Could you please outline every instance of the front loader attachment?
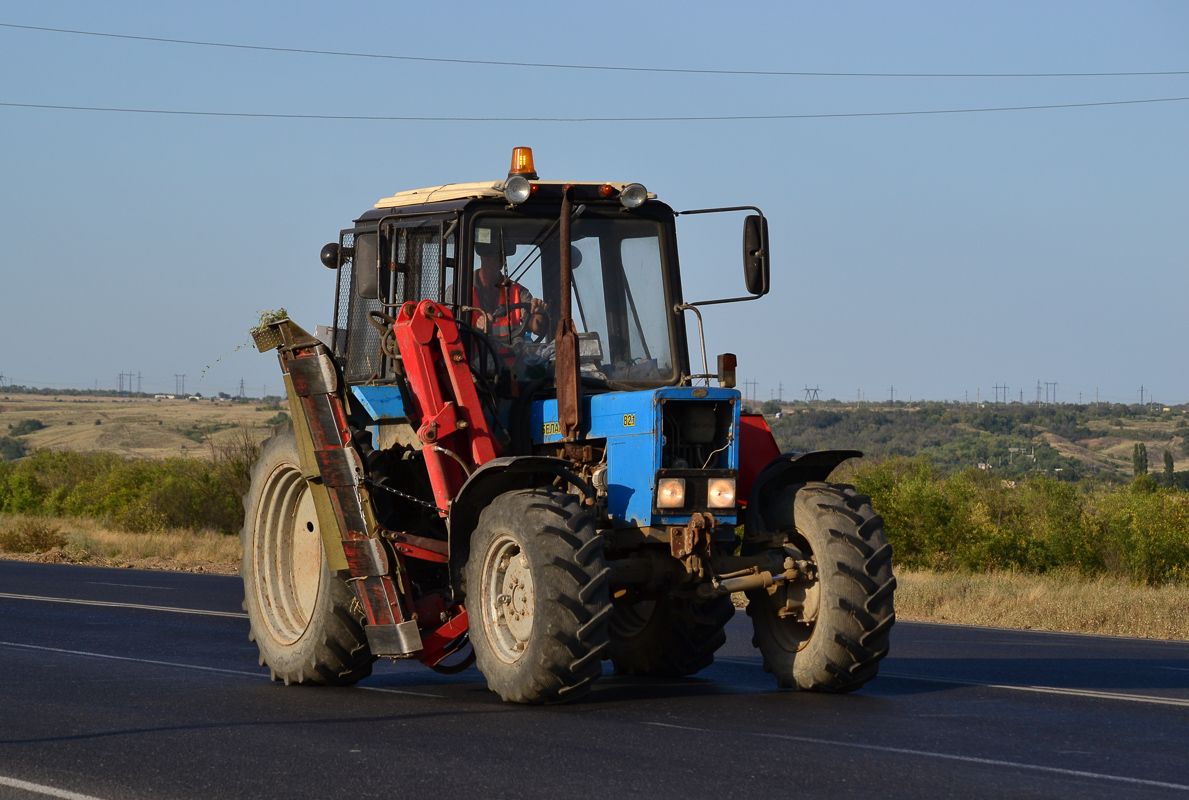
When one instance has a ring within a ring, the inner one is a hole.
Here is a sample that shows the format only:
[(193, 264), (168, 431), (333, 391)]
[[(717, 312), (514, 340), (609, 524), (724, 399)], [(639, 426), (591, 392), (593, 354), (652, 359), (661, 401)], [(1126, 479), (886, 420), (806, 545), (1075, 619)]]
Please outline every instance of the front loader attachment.
[(407, 578), (399, 559), (390, 559), (381, 539), (371, 500), (364, 485), (364, 466), (348, 429), (345, 387), (327, 346), (287, 318), (270, 323), (252, 334), (260, 353), (276, 348), (284, 379), (303, 473), (313, 497), (329, 568), (345, 578), (366, 616), (365, 634), (374, 656), (409, 656), (424, 649), (413, 610)]

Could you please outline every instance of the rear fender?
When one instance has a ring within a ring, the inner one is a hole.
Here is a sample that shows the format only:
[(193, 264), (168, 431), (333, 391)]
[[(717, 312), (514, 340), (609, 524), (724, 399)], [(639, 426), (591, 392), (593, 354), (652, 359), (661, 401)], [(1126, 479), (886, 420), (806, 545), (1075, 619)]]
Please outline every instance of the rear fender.
[(773, 501), (776, 495), (784, 488), (815, 481), (825, 481), (836, 467), (849, 458), (862, 458), (863, 452), (855, 450), (820, 450), (816, 451), (784, 453), (771, 460), (760, 473), (753, 483), (749, 494), (746, 521), (746, 540), (762, 539), (776, 532), (791, 519), (791, 509), (777, 508)]
[(594, 498), (594, 491), (586, 482), (572, 471), (573, 464), (565, 459), (545, 456), (498, 457), (485, 463), (470, 476), (449, 506), (449, 561), (452, 585), (456, 602), (463, 602), (464, 594), (461, 584), (462, 570), (469, 556), (469, 544), (482, 512), (496, 497), (510, 491), (548, 486), (559, 478), (579, 487), (591, 502)]

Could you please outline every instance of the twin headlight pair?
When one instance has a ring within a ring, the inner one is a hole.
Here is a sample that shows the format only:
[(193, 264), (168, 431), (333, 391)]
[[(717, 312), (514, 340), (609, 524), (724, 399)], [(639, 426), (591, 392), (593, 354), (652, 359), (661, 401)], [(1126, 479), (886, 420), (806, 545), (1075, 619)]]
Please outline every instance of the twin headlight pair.
[[(707, 488), (707, 506), (711, 508), (734, 508), (736, 504), (736, 478), (710, 478)], [(658, 482), (657, 493), (657, 508), (680, 508), (686, 505), (686, 478), (663, 478)]]

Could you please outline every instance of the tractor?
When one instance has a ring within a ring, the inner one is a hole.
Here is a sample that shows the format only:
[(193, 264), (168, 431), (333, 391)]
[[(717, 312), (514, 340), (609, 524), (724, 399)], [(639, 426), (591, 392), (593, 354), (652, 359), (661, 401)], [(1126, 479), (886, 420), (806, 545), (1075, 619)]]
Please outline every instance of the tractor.
[[(536, 174), (531, 148), (516, 148), (507, 178), (405, 191), (380, 200), (321, 251), (321, 262), (337, 275), (333, 324), (308, 332), (285, 316), (252, 331), (259, 352), (277, 351), (292, 419), (263, 443), (246, 498), (241, 572), (251, 635), (275, 681), (346, 686), (368, 676), (377, 657), (416, 660), (437, 672), (456, 673), (475, 663), (492, 691), (508, 702), (551, 705), (584, 697), (609, 661), (617, 674), (675, 677), (693, 675), (711, 664), (742, 594), (765, 668), (780, 687), (825, 692), (851, 692), (876, 677), (894, 621), (891, 549), (868, 497), (827, 479), (839, 463), (862, 454), (851, 450), (781, 453), (763, 417), (743, 409), (734, 354), (719, 355), (713, 372), (707, 362), (700, 307), (762, 298), (770, 288), (768, 222), (757, 207), (674, 210), (639, 183), (545, 181)], [(675, 225), (678, 216), (742, 212), (745, 295), (687, 303), (682, 292)], [(696, 322), (701, 371), (690, 363), (689, 311)]]

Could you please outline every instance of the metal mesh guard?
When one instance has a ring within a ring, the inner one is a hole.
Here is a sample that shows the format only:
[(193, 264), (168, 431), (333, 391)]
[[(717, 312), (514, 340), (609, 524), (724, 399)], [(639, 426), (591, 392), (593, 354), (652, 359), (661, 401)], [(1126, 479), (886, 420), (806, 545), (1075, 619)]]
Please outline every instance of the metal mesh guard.
[(280, 347), (283, 343), (283, 337), (280, 331), (277, 327), (269, 326), (264, 328), (253, 330), (251, 334), (259, 352), (263, 353)]

